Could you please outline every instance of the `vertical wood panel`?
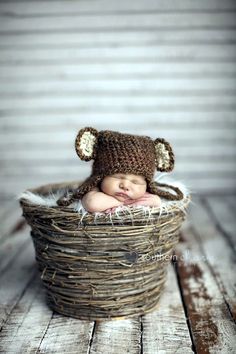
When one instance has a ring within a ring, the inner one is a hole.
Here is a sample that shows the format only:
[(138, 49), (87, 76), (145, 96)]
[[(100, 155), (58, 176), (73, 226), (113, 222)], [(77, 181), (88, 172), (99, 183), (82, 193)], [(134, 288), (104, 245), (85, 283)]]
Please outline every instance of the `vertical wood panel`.
[(202, 193), (236, 190), (235, 176), (236, 80), (236, 6), (234, 1), (210, 0), (206, 2), (197, 2), (193, 0), (171, 1), (138, 0), (134, 2), (109, 0), (83, 1), (29, 1), (2, 1), (0, 5), (0, 150), (0, 168), (1, 196), (7, 198), (26, 188), (40, 184), (69, 179), (83, 179), (90, 172), (90, 165), (77, 160), (73, 146), (74, 137), (78, 129), (87, 125), (100, 129), (107, 129), (166, 138), (173, 145), (176, 155), (176, 168), (173, 178), (180, 178), (193, 191)]

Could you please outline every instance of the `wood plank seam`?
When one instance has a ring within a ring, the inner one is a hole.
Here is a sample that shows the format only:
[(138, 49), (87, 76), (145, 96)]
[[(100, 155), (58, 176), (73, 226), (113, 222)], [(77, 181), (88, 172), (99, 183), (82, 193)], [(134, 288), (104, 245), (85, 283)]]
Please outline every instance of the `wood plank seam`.
[[(151, 10), (147, 9), (139, 9), (141, 10), (134, 9), (130, 10), (128, 9), (122, 10), (116, 11), (118, 10), (106, 10), (106, 12), (102, 11), (80, 11), (82, 10), (72, 12), (64, 11), (63, 16), (77, 16), (81, 17), (86, 16), (98, 16), (102, 15), (106, 17), (112, 15), (118, 16), (129, 15), (139, 15), (137, 14), (146, 15), (173, 14), (188, 14), (192, 15), (197, 14), (221, 14), (223, 13), (232, 15), (231, 14), (236, 12), (236, 8), (232, 7), (231, 9), (225, 9), (223, 10), (219, 8), (210, 9), (210, 8), (206, 9), (202, 8), (196, 9), (180, 9), (176, 8), (160, 9), (155, 9)], [(33, 17), (40, 18), (45, 18), (49, 17), (51, 18), (61, 16), (62, 14), (61, 12), (53, 12), (47, 13), (49, 12), (41, 13), (43, 12), (37, 13), (26, 13), (8, 12), (0, 11), (1, 15), (5, 17), (14, 19), (18, 18), (20, 19), (35, 18)]]
[(96, 322), (98, 321), (94, 321), (93, 328), (91, 334), (91, 336), (89, 342), (88, 354), (91, 354), (91, 351), (94, 338), (96, 328), (98, 323)]
[[(202, 246), (202, 242), (197, 230), (193, 226), (191, 229), (194, 235), (198, 241), (199, 246), (203, 255), (204, 255), (206, 262), (214, 278), (219, 290), (222, 294), (224, 301), (229, 312), (229, 314), (233, 322), (236, 324), (236, 320), (233, 313), (232, 312), (230, 305), (227, 300), (225, 296), (225, 291), (222, 291), (222, 287), (224, 288), (223, 284), (219, 284), (219, 279), (213, 267), (207, 260), (207, 256)], [(224, 231), (216, 218), (209, 205), (205, 197), (200, 197), (199, 199), (206, 210), (210, 217), (213, 221), (215, 226), (223, 236), (226, 241), (231, 249), (234, 250), (234, 246), (228, 236)], [(236, 255), (234, 252), (233, 255), (236, 261)]]
[(214, 222), (214, 223), (216, 227), (225, 238), (225, 239), (229, 245), (231, 249), (235, 251), (235, 246), (232, 241), (230, 237), (226, 231), (224, 229), (219, 221), (218, 221), (217, 217), (213, 211), (209, 203), (205, 197), (203, 195), (200, 199), (202, 204), (204, 205), (209, 215)]
[(16, 251), (12, 256), (8, 258), (8, 260), (2, 269), (0, 269), (0, 277), (2, 276), (4, 272), (8, 269), (12, 261), (14, 261), (16, 256), (17, 256), (17, 254), (21, 253), (21, 252), (27, 245), (29, 241), (30, 240), (26, 240)]
[(24, 220), (19, 220), (15, 222), (9, 230), (1, 235), (0, 240), (0, 244), (2, 244), (7, 238), (16, 233), (26, 226), (26, 224)]
[[(184, 295), (183, 290), (180, 279), (180, 274), (178, 270), (178, 258), (176, 254), (174, 252), (173, 257), (175, 256), (177, 257), (176, 260), (172, 259), (172, 263), (176, 276), (178, 287), (179, 287), (180, 295), (184, 311), (187, 325), (189, 332), (190, 337), (192, 342), (192, 349), (195, 354), (196, 352), (196, 348), (195, 344), (192, 330), (190, 322), (188, 312), (188, 308), (185, 299)], [(181, 233), (180, 236), (181, 238)]]
[(42, 336), (36, 352), (36, 354), (39, 353), (41, 353), (40, 348), (41, 345), (46, 335), (49, 328), (51, 322), (54, 316), (54, 312), (52, 311), (51, 317), (44, 332)]
[(143, 354), (144, 349), (143, 338), (144, 329), (143, 322), (143, 316), (140, 316), (140, 354)]
[(35, 270), (30, 278), (26, 284), (26, 285), (22, 291), (21, 292), (16, 302), (9, 312), (6, 311), (6, 318), (4, 319), (3, 320), (0, 326), (0, 333), (4, 325), (6, 325), (8, 320), (15, 308), (18, 304), (20, 300), (21, 300), (25, 293), (30, 287), (33, 280), (38, 274), (38, 272), (35, 268)]
[(208, 260), (207, 254), (205, 252), (202, 246), (202, 242), (197, 230), (193, 227), (195, 226), (191, 226), (190, 229), (192, 232), (197, 241), (199, 249), (200, 247), (201, 253), (204, 256), (205, 262), (211, 273), (219, 290), (220, 294), (221, 293), (225, 303), (228, 310), (229, 316), (234, 323), (236, 324), (236, 321), (230, 307), (230, 305), (227, 300), (225, 296), (225, 291), (222, 291), (222, 286), (224, 289), (224, 285), (219, 283), (219, 279), (213, 267), (209, 261)]
[[(183, 289), (182, 293), (187, 307), (187, 312), (195, 344), (196, 352), (203, 353), (214, 353), (222, 349), (222, 353), (226, 353), (227, 348), (232, 349), (234, 342), (233, 334), (235, 329), (235, 325), (228, 311), (221, 289), (218, 289), (218, 284), (212, 272), (212, 268), (208, 259), (203, 251), (203, 247), (199, 246), (203, 240), (199, 240), (194, 228), (192, 225), (187, 227), (183, 240), (186, 244), (179, 245), (181, 249), (188, 248), (191, 252), (191, 258), (186, 258), (182, 259), (183, 253), (177, 248), (177, 255), (179, 258), (179, 267), (178, 271), (180, 275), (180, 280)], [(232, 343), (228, 342), (224, 335), (226, 328), (230, 328), (229, 330), (232, 336)]]

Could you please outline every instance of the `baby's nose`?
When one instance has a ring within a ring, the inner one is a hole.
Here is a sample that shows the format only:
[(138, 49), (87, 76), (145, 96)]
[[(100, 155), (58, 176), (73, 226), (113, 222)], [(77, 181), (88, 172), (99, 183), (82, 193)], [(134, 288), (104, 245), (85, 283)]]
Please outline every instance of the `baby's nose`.
[(121, 181), (120, 184), (120, 188), (124, 190), (128, 191), (129, 189), (128, 181)]

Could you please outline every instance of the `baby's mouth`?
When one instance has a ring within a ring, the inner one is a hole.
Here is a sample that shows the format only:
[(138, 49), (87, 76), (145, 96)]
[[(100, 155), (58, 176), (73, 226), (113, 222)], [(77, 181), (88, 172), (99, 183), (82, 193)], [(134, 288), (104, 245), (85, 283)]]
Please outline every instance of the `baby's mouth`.
[(121, 197), (125, 199), (129, 199), (128, 195), (124, 193), (121, 192), (114, 194), (119, 197)]

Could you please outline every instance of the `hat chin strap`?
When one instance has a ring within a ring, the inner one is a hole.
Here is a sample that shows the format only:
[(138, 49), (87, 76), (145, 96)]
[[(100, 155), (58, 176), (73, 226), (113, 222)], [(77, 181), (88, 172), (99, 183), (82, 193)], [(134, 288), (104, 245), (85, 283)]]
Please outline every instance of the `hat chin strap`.
[(96, 176), (91, 176), (86, 179), (77, 189), (71, 190), (66, 191), (66, 192), (62, 197), (57, 200), (57, 204), (60, 206), (68, 206), (74, 202), (80, 200), (86, 193), (90, 192), (93, 188), (97, 187), (100, 182), (102, 181), (103, 177), (102, 175), (94, 175)]
[[(184, 198), (184, 196), (180, 189), (177, 187), (167, 184), (160, 183), (156, 182), (151, 182), (149, 186), (149, 189), (150, 193), (155, 194), (166, 199), (171, 200), (180, 200)], [(173, 192), (174, 190), (174, 194), (168, 191), (160, 189), (160, 187), (171, 189)]]

